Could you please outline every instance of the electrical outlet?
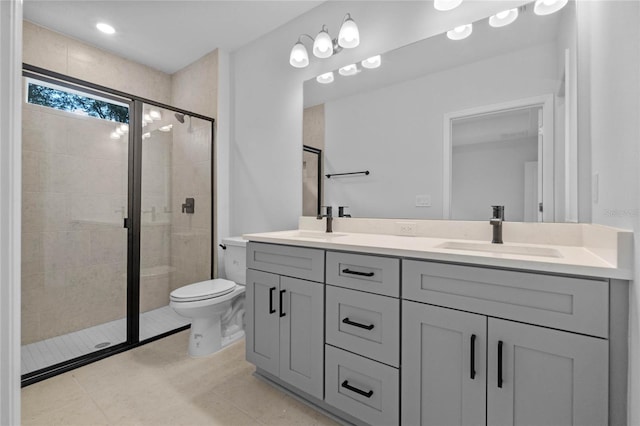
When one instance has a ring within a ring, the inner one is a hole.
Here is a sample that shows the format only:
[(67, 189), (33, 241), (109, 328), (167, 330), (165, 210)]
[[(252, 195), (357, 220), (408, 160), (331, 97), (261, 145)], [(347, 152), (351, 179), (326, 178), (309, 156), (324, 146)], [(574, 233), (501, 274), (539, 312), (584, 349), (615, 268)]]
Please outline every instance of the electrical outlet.
[(416, 223), (414, 222), (396, 222), (395, 225), (395, 235), (415, 236), (416, 234)]
[(418, 207), (431, 207), (431, 199), (430, 195), (416, 195), (415, 200), (415, 206)]

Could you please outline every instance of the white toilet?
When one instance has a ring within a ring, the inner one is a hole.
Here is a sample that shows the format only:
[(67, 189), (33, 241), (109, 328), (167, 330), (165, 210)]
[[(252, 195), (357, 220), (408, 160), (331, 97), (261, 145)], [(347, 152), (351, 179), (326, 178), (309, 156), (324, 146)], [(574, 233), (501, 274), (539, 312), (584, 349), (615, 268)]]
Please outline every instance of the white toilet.
[(240, 237), (223, 238), (225, 272), (228, 279), (214, 279), (191, 284), (174, 290), (170, 295), (170, 306), (180, 315), (192, 320), (188, 351), (191, 356), (196, 357), (208, 355), (213, 353), (244, 336), (244, 302), (246, 267), (246, 241)]

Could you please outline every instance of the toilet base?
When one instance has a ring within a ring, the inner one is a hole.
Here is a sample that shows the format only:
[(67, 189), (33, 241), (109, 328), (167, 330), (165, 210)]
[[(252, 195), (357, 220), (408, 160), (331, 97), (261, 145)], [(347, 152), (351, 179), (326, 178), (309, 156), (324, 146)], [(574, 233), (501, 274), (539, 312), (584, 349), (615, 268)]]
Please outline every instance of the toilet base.
[(191, 330), (189, 340), (188, 352), (191, 357), (200, 357), (212, 354), (222, 348), (222, 336), (220, 322), (220, 315), (215, 315), (211, 317), (201, 318), (194, 318), (191, 325)]

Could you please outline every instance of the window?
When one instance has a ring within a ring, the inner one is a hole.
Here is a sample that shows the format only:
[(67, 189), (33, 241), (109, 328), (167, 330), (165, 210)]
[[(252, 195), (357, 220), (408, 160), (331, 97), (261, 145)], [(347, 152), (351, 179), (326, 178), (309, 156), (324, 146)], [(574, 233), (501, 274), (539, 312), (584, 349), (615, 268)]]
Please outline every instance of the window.
[(60, 110), (89, 116), (111, 121), (122, 123), (129, 123), (129, 108), (124, 104), (120, 104), (95, 97), (90, 97), (85, 94), (81, 94), (72, 90), (58, 86), (41, 84), (41, 82), (28, 81), (27, 86), (27, 102), (32, 104), (44, 106)]

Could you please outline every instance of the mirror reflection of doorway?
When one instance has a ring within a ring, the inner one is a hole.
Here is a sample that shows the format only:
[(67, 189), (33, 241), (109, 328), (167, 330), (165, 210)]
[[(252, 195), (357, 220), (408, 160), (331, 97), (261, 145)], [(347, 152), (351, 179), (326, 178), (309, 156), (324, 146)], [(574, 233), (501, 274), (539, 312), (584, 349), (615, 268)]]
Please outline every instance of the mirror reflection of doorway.
[(445, 115), (445, 181), (444, 194), (446, 211), (444, 216), (454, 220), (481, 220), (490, 216), (490, 205), (505, 205), (505, 220), (521, 222), (539, 222), (553, 220), (554, 175), (553, 171), (554, 163), (553, 158), (554, 142), (553, 97), (548, 95), (535, 98), (524, 99), (503, 104), (487, 106)]
[(321, 201), (322, 167), (322, 150), (304, 145), (303, 148), (303, 216), (316, 216), (320, 214), (322, 199)]

